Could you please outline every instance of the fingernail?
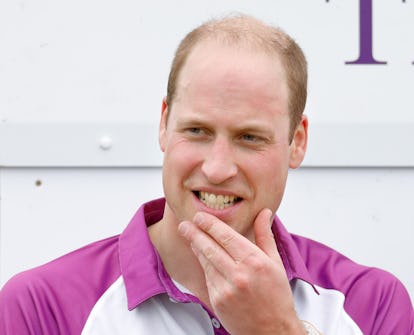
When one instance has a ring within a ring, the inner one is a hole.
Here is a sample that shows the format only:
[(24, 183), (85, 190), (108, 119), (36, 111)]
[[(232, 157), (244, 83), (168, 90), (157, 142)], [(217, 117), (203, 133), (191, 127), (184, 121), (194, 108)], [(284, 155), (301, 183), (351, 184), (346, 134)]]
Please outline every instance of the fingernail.
[(179, 230), (180, 234), (184, 236), (187, 232), (189, 228), (189, 226), (188, 222), (184, 222), (186, 221), (182, 222), (181, 222), (178, 227), (178, 232)]

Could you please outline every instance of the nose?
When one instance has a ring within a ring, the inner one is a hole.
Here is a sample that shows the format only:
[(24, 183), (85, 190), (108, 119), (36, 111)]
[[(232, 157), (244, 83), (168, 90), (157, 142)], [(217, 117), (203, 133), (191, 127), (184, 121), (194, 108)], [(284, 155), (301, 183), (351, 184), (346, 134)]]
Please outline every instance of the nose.
[(209, 182), (215, 185), (221, 184), (235, 176), (238, 172), (238, 168), (236, 163), (235, 154), (231, 144), (227, 139), (221, 138), (216, 138), (211, 144), (210, 148), (207, 152), (202, 164), (201, 170), (206, 177)]

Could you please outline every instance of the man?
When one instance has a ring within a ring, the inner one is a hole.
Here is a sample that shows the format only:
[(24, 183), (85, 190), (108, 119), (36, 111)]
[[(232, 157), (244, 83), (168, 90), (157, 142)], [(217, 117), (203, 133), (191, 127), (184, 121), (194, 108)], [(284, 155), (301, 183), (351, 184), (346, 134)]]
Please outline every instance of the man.
[(303, 52), (289, 36), (250, 17), (240, 16), (206, 23), (187, 35), (178, 48), (169, 77), (167, 97), (163, 100), (159, 136), (160, 148), (164, 152), (163, 179), (165, 198), (144, 204), (121, 235), (94, 243), (45, 265), (16, 276), (3, 289), (0, 296), (0, 334), (236, 334), (414, 334), (414, 313), (407, 292), (399, 281), (386, 272), (358, 265), (331, 249), (308, 239), (289, 234), (275, 215), (282, 199), (289, 168), (298, 168), (306, 152), (308, 120), (303, 114), (306, 98), (307, 69)]

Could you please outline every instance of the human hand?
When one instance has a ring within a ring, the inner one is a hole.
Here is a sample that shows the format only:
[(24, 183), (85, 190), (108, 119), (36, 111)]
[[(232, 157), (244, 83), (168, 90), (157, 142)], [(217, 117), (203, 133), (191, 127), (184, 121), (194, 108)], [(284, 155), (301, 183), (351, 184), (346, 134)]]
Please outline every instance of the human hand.
[(305, 334), (305, 330), (296, 315), (291, 290), (282, 261), (278, 252), (271, 228), (272, 212), (268, 209), (263, 209), (256, 218), (254, 224), (255, 244), (234, 230), (229, 226), (214, 216), (200, 212), (195, 215), (193, 222), (185, 221), (179, 225), (179, 231), (189, 242), (203, 269), (210, 302), (214, 312), (221, 321), (224, 327), (233, 335), (253, 334), (258, 335), (273, 334)]

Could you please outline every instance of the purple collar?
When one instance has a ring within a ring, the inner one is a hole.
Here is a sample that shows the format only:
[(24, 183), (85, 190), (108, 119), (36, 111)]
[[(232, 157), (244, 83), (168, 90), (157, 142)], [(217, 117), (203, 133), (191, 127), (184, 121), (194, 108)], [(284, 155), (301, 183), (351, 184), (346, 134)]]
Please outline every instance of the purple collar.
[[(147, 229), (148, 226), (161, 220), (163, 215), (165, 204), (165, 199), (163, 198), (146, 203), (141, 206), (119, 238), (119, 254), (121, 270), (126, 288), (128, 301), (128, 307), (130, 310), (134, 308), (144, 301), (158, 294), (166, 293), (172, 298), (178, 301), (196, 301), (187, 294), (180, 291), (174, 284), (165, 269), (158, 253), (150, 240)], [(284, 227), (277, 217), (272, 228), (274, 233), (278, 248), (289, 280), (298, 279), (304, 280), (313, 286), (313, 282), (302, 258), (291, 236)]]

